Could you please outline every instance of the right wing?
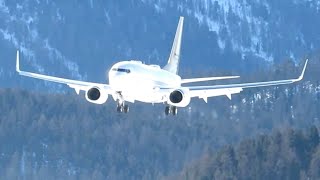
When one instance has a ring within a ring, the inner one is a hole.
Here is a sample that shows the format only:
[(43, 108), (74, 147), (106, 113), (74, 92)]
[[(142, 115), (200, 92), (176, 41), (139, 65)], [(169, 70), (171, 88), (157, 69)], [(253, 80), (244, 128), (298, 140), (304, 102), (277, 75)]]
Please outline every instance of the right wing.
[(303, 79), (305, 71), (307, 66), (308, 60), (306, 60), (304, 67), (301, 74), (298, 78), (294, 79), (282, 80), (275, 81), (259, 82), (247, 83), (233, 84), (223, 85), (203, 86), (193, 86), (187, 87), (189, 90), (191, 97), (198, 97), (204, 99), (206, 102), (208, 97), (219, 96), (226, 95), (230, 100), (232, 94), (240, 93), (244, 88), (262, 87), (267, 86), (272, 86), (276, 85), (289, 84), (300, 81)]
[(108, 94), (112, 94), (113, 92), (110, 86), (106, 84), (102, 84), (98, 83), (87, 82), (75, 80), (67, 79), (56, 77), (50, 76), (34, 73), (23, 71), (20, 70), (19, 59), (19, 51), (17, 51), (16, 60), (16, 70), (20, 75), (43, 80), (54, 82), (58, 83), (65, 84), (74, 89), (78, 95), (81, 89), (82, 90), (86, 91), (93, 87), (98, 87), (104, 89)]

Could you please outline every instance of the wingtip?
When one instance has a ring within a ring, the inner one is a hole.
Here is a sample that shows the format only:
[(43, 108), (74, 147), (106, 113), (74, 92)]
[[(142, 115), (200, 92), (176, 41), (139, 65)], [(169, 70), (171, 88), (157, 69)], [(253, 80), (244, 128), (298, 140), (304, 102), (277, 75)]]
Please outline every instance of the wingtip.
[(184, 19), (184, 16), (180, 16), (179, 21), (181, 23), (183, 23)]
[(298, 81), (301, 81), (303, 78), (307, 67), (308, 61), (308, 59), (306, 59), (306, 63), (305, 61), (304, 67), (301, 74), (298, 79)]
[(17, 50), (16, 55), (16, 71), (18, 72), (22, 72), (20, 71), (19, 58), (19, 50)]
[(226, 79), (236, 79), (241, 77), (239, 76), (230, 76), (228, 77), (224, 78)]

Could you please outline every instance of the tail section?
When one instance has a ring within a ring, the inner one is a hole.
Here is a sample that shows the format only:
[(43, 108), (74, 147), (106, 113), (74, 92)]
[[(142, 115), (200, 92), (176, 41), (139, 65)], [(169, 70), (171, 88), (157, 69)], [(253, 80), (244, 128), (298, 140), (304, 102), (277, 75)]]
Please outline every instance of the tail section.
[(173, 73), (176, 74), (178, 73), (179, 62), (180, 56), (181, 43), (183, 27), (184, 17), (180, 17), (177, 29), (175, 36), (175, 37), (171, 51), (168, 61), (167, 65), (163, 68), (163, 69)]

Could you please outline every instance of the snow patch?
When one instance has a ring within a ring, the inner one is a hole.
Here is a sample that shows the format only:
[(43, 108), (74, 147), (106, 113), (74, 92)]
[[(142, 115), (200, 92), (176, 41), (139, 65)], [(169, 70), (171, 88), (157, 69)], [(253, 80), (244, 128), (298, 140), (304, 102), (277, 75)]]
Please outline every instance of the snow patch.
[(19, 4), (17, 4), (16, 7), (17, 10), (22, 10), (23, 8), (23, 6)]
[[(42, 39), (37, 28), (39, 20), (38, 11), (30, 11), (30, 13), (22, 11), (13, 15), (10, 13), (9, 9), (6, 5), (4, 0), (0, 0), (0, 13), (5, 23), (5, 29), (0, 29), (0, 38), (2, 38), (11, 44), (17, 49), (20, 50), (22, 56), (20, 57), (29, 61), (32, 67), (36, 69), (36, 71), (40, 73), (45, 73), (44, 68), (37, 64), (37, 57), (31, 49), (38, 48), (47, 50), (54, 57), (69, 71), (72, 75), (72, 77), (82, 80), (84, 79), (79, 73), (79, 69), (76, 63), (69, 60), (58, 50), (50, 45), (46, 39)], [(25, 7), (29, 8), (27, 3), (21, 3), (15, 5), (17, 10), (21, 10), (26, 9)], [(59, 8), (56, 12), (56, 18), (59, 22), (64, 19), (60, 12)], [(22, 34), (17, 33), (22, 27), (27, 30)], [(43, 44), (43, 48), (38, 46)], [(50, 57), (49, 60), (54, 61)]]
[(256, 102), (262, 99), (262, 97), (260, 93), (256, 93), (258, 94), (254, 94), (254, 98), (255, 102)]
[[(273, 55), (262, 48), (265, 42), (261, 39), (269, 38), (262, 31), (268, 28), (268, 23), (259, 17), (255, 17), (252, 12), (252, 8), (246, 0), (240, 0), (236, 1), (232, 0), (190, 0), (177, 3), (177, 10), (194, 17), (197, 21), (199, 25), (207, 27), (209, 31), (216, 33), (218, 37), (217, 44), (221, 50), (225, 50), (225, 42), (227, 39), (231, 41), (231, 46), (235, 52), (241, 52), (243, 59), (247, 55), (252, 55), (267, 61), (274, 61)], [(169, 6), (168, 1), (164, 1), (152, 0), (144, 0), (141, 2), (152, 4), (158, 13), (164, 13), (166, 6)], [(266, 0), (260, 0), (254, 3), (259, 4), (265, 7), (268, 13), (271, 13), (271, 8)], [(241, 33), (250, 34), (250, 43), (244, 43)], [(225, 27), (227, 31), (227, 34), (222, 34), (221, 27)], [(232, 18), (234, 22), (230, 22), (230, 17), (236, 17)], [(214, 14), (211, 12), (218, 12), (218, 14)], [(238, 27), (233, 27), (236, 23)], [(249, 31), (247, 32), (241, 32), (243, 31)]]
[(56, 12), (56, 20), (59, 21), (64, 21), (64, 17), (61, 15), (60, 10), (59, 8)]
[(109, 15), (109, 12), (104, 9), (104, 13), (106, 20), (107, 24), (110, 25), (111, 25), (111, 19)]
[(48, 40), (47, 38), (44, 42), (44, 48), (48, 51), (51, 62), (53, 62), (53, 60), (59, 60), (71, 73), (72, 77), (76, 78), (80, 80), (83, 80), (83, 78), (79, 73), (79, 68), (77, 64), (67, 59), (61, 52), (54, 48), (50, 45)]
[(218, 45), (221, 50), (224, 50), (226, 45), (226, 42), (222, 40), (220, 39), (222, 38), (218, 38)]
[(294, 54), (291, 50), (289, 54), (290, 58), (290, 59), (295, 60), (296, 59)]
[(9, 13), (9, 9), (6, 5), (4, 0), (0, 0), (0, 12)]
[(164, 10), (164, 8), (162, 8), (160, 3), (159, 2), (155, 4), (154, 3), (154, 7), (157, 13), (162, 13)]
[(4, 39), (5, 40), (6, 40), (12, 43), (16, 47), (18, 46), (18, 42), (17, 38), (16, 38), (14, 33), (11, 33), (7, 30), (0, 29), (0, 33), (1, 33)]
[(220, 28), (220, 27), (219, 23), (209, 19), (207, 19), (206, 22), (209, 28), (209, 31), (213, 32), (217, 32), (215, 33), (219, 34)]

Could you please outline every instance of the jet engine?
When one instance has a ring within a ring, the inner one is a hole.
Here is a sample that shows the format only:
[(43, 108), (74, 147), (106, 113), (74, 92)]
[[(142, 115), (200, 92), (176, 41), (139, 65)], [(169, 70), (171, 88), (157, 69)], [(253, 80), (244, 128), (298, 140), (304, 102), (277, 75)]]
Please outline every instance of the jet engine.
[(168, 100), (168, 104), (171, 105), (178, 107), (185, 107), (189, 105), (191, 98), (189, 94), (189, 93), (188, 89), (179, 89), (172, 91), (169, 95)]
[(97, 87), (93, 87), (89, 89), (86, 92), (86, 100), (92, 103), (97, 104), (103, 104), (107, 101), (108, 97), (108, 93), (101, 88)]

